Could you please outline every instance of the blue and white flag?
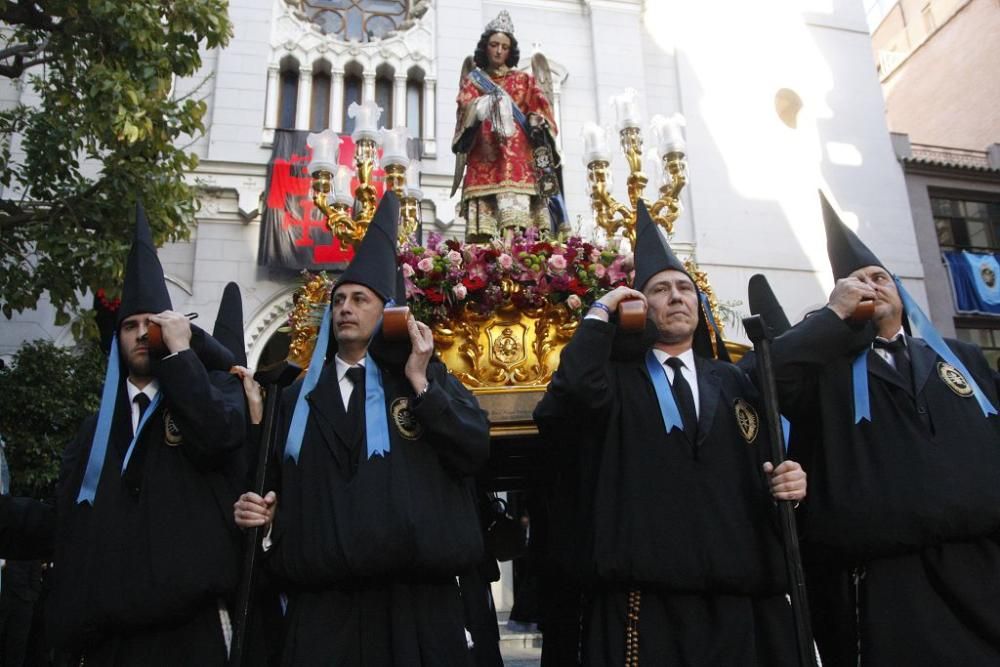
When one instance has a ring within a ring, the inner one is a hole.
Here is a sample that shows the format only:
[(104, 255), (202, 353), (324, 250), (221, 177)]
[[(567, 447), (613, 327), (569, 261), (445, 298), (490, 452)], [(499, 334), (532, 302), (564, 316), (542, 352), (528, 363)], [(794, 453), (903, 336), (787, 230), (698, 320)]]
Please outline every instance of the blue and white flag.
[(1000, 263), (994, 253), (975, 253), (963, 250), (943, 252), (949, 271), (956, 310), (962, 313), (985, 315), (1000, 315)]

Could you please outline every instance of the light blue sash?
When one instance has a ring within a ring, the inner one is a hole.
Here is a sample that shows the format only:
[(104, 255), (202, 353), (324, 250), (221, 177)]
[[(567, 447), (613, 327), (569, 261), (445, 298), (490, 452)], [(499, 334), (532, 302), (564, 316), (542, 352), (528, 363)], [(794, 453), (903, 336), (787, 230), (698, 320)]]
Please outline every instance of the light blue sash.
[(648, 350), (645, 358), (646, 366), (653, 384), (665, 430), (669, 434), (674, 428), (683, 430), (683, 423), (667, 377), (666, 370), (659, 362), (652, 350)]
[(117, 333), (112, 337), (108, 362), (97, 423), (86, 468), (77, 499), (77, 504), (87, 503), (93, 505), (106, 454), (120, 377)]

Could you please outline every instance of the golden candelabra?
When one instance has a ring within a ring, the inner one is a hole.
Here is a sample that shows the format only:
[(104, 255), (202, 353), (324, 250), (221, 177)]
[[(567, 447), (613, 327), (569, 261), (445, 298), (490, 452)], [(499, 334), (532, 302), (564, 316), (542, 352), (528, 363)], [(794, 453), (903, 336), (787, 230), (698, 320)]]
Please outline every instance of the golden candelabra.
[[(649, 179), (642, 169), (643, 139), (638, 127), (625, 127), (620, 132), (621, 146), (630, 170), (627, 180), (628, 204), (617, 201), (609, 190), (610, 162), (606, 159), (593, 159), (588, 164), (588, 180), (592, 207), (594, 211), (596, 224), (612, 238), (620, 229), (634, 247), (637, 201), (642, 198)], [(680, 214), (680, 194), (687, 181), (684, 151), (672, 150), (662, 156), (665, 183), (659, 188), (659, 199), (647, 205), (652, 219), (668, 233), (672, 235), (674, 223)]]
[(376, 192), (372, 177), (377, 156), (377, 146), (375, 140), (363, 138), (356, 143), (354, 159), (358, 184), (354, 191), (354, 206), (341, 198), (330, 204), (329, 197), (332, 190), (333, 174), (327, 170), (319, 170), (312, 173), (313, 183), (313, 202), (326, 218), (327, 224), (333, 235), (345, 245), (355, 245), (363, 238), (376, 207)]
[(408, 187), (407, 180), (407, 165), (396, 163), (385, 165), (385, 171), (386, 187), (395, 193), (400, 200), (401, 206), (400, 221), (398, 235), (398, 243), (401, 245), (412, 237), (417, 231), (420, 220), (419, 215), (420, 211), (419, 198), (412, 195), (412, 187)]

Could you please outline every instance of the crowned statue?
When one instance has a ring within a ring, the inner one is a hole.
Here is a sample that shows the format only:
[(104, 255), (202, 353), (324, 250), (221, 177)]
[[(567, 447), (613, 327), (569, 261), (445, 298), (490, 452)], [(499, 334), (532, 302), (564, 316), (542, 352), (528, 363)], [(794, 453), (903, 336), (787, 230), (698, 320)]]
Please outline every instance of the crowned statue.
[(465, 59), (457, 102), (457, 124), (452, 147), (456, 155), (456, 170), (452, 193), (463, 188), (458, 214), (466, 223), (466, 241), (483, 242), (502, 235), (505, 230), (523, 230), (532, 227), (555, 231), (567, 220), (563, 197), (560, 158), (555, 142), (557, 130), (552, 104), (552, 81), (547, 59), (538, 52), (532, 58), (532, 74), (516, 69), (520, 55), (510, 15), (505, 9), (485, 27), (473, 56)]

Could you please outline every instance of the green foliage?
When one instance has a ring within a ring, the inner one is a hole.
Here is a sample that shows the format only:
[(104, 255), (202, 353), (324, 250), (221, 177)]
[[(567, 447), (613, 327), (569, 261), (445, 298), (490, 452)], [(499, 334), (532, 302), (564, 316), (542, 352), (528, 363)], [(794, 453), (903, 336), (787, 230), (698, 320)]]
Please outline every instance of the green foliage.
[[(38, 94), (39, 103), (0, 110), (0, 183), (16, 193), (0, 200), (0, 309), (9, 319), (13, 312), (33, 308), (46, 290), (58, 311), (57, 324), (67, 324), (83, 290), (103, 288), (113, 297), (120, 284), (137, 198), (145, 204), (157, 244), (188, 238), (197, 208), (196, 192), (183, 176), (197, 166), (197, 157), (179, 145), (204, 132), (205, 102), (172, 95), (173, 80), (196, 74), (201, 65), (200, 49), (225, 47), (232, 33), (227, 0), (51, 0), (44, 3), (0, 0), (0, 20), (13, 30), (0, 33), (0, 76), (22, 80)], [(13, 150), (15, 136), (20, 136), (22, 154)]]
[(60, 458), (63, 449), (72, 439), (82, 421), (98, 410), (105, 371), (106, 357), (94, 343), (78, 349), (60, 348), (47, 341), (35, 341), (22, 346), (9, 366), (0, 371), (0, 431), (6, 443), (6, 455), (10, 466), (13, 495), (24, 495), (51, 499), (58, 475)]

